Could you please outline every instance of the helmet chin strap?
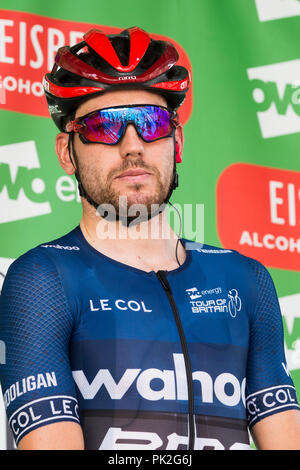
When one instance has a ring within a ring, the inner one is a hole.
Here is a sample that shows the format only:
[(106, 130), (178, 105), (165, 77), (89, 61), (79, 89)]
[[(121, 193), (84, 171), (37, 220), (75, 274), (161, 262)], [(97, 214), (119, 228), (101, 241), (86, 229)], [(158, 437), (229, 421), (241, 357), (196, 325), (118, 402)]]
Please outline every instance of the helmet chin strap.
[(74, 141), (73, 143), (74, 132), (69, 134), (68, 145), (68, 150), (70, 157), (72, 163), (75, 169), (75, 176), (78, 183), (78, 188), (80, 196), (86, 199), (88, 203), (92, 205), (96, 209), (100, 216), (107, 220), (116, 221), (121, 221), (123, 225), (134, 225), (146, 220), (149, 220), (153, 217), (163, 212), (170, 199), (173, 192), (179, 185), (178, 180), (178, 174), (176, 170), (176, 153), (175, 136), (173, 137), (174, 145), (174, 156), (173, 160), (174, 162), (172, 178), (169, 189), (168, 193), (163, 203), (154, 211), (148, 211), (147, 217), (143, 217), (139, 215), (130, 217), (126, 215), (123, 216), (119, 214), (111, 213), (107, 210), (107, 205), (105, 204), (101, 212), (101, 204), (98, 204), (93, 198), (89, 196), (82, 183), (78, 169), (73, 160), (71, 150), (71, 143), (74, 149)]

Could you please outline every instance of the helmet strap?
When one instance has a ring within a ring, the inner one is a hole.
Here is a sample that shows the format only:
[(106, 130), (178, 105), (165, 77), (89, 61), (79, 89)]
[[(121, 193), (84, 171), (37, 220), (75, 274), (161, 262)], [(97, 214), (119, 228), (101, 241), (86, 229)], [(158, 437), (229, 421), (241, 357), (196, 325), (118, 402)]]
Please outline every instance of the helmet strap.
[[(87, 200), (87, 202), (93, 206), (97, 211), (99, 204), (90, 197), (84, 188), (82, 183), (81, 180), (78, 168), (78, 165), (75, 164), (78, 162), (74, 162), (72, 157), (71, 146), (72, 145), (74, 149), (74, 131), (69, 134), (68, 146), (68, 150), (70, 158), (71, 161), (75, 169), (75, 173), (74, 174), (78, 184), (78, 187), (79, 195)], [(74, 154), (74, 161), (75, 159), (75, 152)]]

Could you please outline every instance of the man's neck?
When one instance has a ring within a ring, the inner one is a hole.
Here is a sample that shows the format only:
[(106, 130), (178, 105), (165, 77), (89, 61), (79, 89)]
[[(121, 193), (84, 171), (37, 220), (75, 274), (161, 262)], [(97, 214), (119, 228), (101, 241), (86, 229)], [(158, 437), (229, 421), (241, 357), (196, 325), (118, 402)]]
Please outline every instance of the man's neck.
[(148, 272), (151, 271), (165, 270), (169, 271), (175, 269), (185, 261), (186, 256), (184, 247), (181, 243), (177, 243), (178, 238), (167, 222), (165, 211), (157, 215), (146, 221), (136, 224), (130, 223), (129, 226), (125, 225), (120, 221), (107, 221), (96, 214), (98, 213), (93, 214), (89, 211), (83, 211), (83, 216), (81, 220), (80, 225), (83, 235), (89, 244), (91, 244), (96, 250), (113, 259), (120, 262)]

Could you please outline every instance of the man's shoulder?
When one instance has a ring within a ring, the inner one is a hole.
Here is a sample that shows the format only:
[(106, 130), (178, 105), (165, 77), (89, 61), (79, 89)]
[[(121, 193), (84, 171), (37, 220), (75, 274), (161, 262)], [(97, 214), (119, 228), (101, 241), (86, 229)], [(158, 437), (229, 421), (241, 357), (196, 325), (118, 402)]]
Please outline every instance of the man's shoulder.
[(184, 245), (186, 250), (190, 250), (193, 252), (198, 253), (203, 260), (203, 256), (208, 262), (212, 261), (215, 265), (220, 263), (223, 267), (227, 265), (230, 269), (234, 269), (235, 266), (238, 269), (244, 269), (250, 272), (255, 274), (262, 271), (266, 271), (265, 266), (261, 262), (254, 258), (248, 256), (234, 249), (221, 247), (202, 243), (193, 242), (188, 240), (184, 240)]
[[(78, 252), (69, 250), (65, 247), (75, 248), (76, 238), (70, 233), (49, 242), (41, 244), (27, 251), (10, 264), (3, 283), (0, 299), (0, 310), (10, 305), (12, 301), (16, 305), (23, 305), (25, 301), (29, 312), (37, 304), (42, 309), (44, 305), (50, 305), (52, 301), (56, 302), (60, 310), (65, 309), (69, 316), (69, 306), (72, 302), (72, 289), (69, 287), (75, 284), (75, 292), (80, 282), (80, 276), (78, 275), (81, 271), (76, 260), (72, 259), (72, 253)], [(58, 253), (71, 253), (71, 257), (66, 255), (59, 256)]]
[(78, 241), (77, 232), (78, 234), (78, 226), (76, 228), (64, 235), (58, 238), (41, 244), (35, 248), (42, 251), (45, 250), (51, 254), (55, 254), (73, 251), (80, 251), (80, 247)]
[(60, 237), (50, 241), (42, 243), (30, 249), (21, 255), (15, 260), (11, 264), (8, 270), (7, 276), (16, 270), (30, 270), (34, 272), (36, 268), (53, 269), (56, 264), (56, 259), (61, 253), (75, 251), (79, 251), (80, 247), (76, 243), (76, 229), (73, 229), (72, 231)]

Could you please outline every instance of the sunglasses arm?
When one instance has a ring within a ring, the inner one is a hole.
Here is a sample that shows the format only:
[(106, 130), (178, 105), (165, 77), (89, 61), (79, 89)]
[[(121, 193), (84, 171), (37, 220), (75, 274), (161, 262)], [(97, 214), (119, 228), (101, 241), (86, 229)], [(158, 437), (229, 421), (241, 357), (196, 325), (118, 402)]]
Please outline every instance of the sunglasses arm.
[(180, 121), (179, 116), (177, 112), (175, 112), (174, 116), (171, 117), (171, 121), (175, 127), (176, 128), (180, 126)]

